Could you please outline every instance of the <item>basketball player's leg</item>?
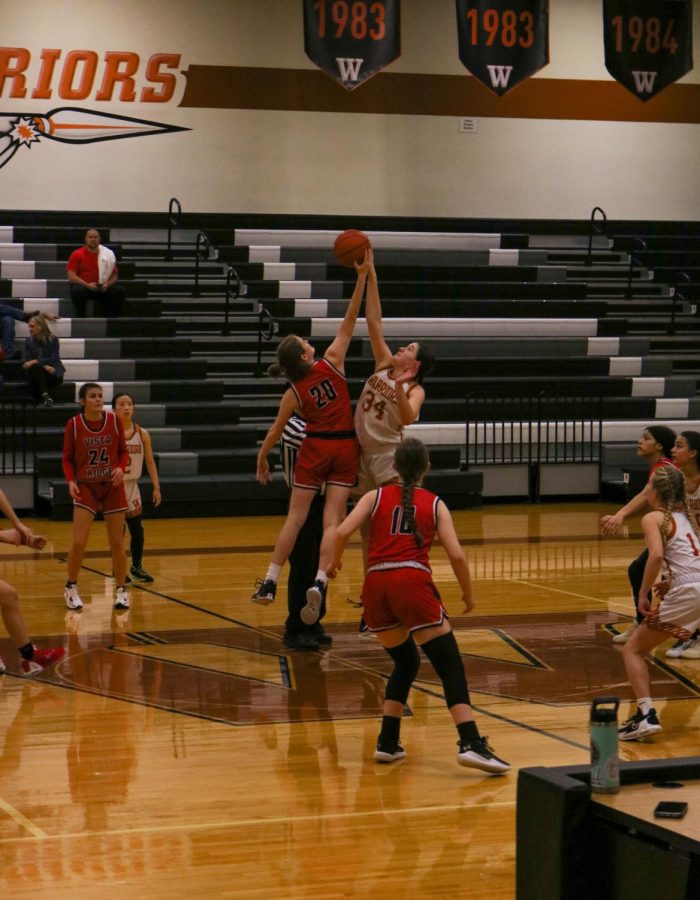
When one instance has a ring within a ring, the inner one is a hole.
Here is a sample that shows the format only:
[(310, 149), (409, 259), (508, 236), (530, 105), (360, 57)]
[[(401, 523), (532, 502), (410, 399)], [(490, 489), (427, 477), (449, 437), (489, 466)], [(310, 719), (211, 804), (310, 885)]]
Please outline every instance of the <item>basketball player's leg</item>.
[(127, 560), (124, 545), (125, 515), (124, 510), (105, 514), (105, 521), (110, 549), (114, 576), (117, 587), (122, 587), (126, 586), (127, 566)]
[(67, 577), (69, 582), (73, 583), (77, 582), (84, 554), (95, 513), (91, 510), (81, 506), (74, 506), (73, 513), (72, 541), (67, 560)]

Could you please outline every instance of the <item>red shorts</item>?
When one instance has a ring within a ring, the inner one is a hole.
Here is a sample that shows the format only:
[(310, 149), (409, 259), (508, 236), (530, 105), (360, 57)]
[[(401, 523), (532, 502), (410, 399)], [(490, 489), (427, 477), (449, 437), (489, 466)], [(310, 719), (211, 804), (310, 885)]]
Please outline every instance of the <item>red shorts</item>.
[(375, 632), (388, 630), (403, 625), (410, 631), (440, 625), (447, 614), (443, 606), (439, 593), (432, 580), (431, 574), (423, 570), (409, 567), (370, 572), (366, 575), (362, 591), (363, 616), (370, 631)]
[(293, 486), (319, 491), (324, 484), (331, 484), (349, 488), (353, 487), (357, 480), (360, 462), (359, 444), (356, 438), (331, 439), (319, 438), (307, 435), (300, 448), (294, 471)]
[(80, 494), (79, 499), (73, 501), (75, 506), (87, 509), (94, 515), (101, 511), (105, 515), (125, 511), (128, 507), (123, 484), (115, 486), (110, 482), (78, 482)]

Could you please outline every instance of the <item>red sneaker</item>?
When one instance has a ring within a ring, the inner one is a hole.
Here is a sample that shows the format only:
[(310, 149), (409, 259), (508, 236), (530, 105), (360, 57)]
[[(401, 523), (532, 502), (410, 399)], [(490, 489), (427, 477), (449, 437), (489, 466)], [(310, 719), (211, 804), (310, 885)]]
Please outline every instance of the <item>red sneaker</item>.
[(21, 670), (23, 674), (31, 676), (40, 673), (47, 666), (54, 664), (64, 657), (65, 653), (64, 648), (51, 648), (43, 650), (35, 648), (34, 655), (32, 660), (21, 659)]

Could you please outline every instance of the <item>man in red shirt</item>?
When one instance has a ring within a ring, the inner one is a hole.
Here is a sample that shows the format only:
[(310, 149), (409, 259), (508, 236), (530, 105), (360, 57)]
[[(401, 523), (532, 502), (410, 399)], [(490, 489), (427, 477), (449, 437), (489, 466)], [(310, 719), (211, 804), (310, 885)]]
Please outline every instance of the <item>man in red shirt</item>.
[(71, 253), (66, 267), (71, 296), (78, 317), (85, 317), (87, 301), (91, 299), (95, 301), (94, 310), (97, 315), (101, 307), (106, 317), (119, 317), (121, 313), (126, 296), (125, 290), (118, 283), (118, 270), (114, 253), (108, 248), (101, 245), (101, 236), (98, 230), (90, 227), (85, 234), (85, 245)]

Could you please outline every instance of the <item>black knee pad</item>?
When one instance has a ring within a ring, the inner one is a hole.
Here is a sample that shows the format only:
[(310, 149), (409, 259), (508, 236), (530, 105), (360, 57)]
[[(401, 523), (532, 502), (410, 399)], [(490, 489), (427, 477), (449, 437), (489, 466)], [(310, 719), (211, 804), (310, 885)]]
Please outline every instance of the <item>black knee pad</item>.
[(385, 648), (394, 661), (395, 667), (388, 681), (385, 695), (385, 699), (405, 704), (412, 684), (418, 672), (420, 665), (420, 654), (412, 638), (409, 637), (404, 643), (392, 648)]
[(442, 683), (448, 708), (461, 703), (470, 705), (470, 700), (464, 667), (454, 633), (451, 631), (420, 645), (434, 668)]

